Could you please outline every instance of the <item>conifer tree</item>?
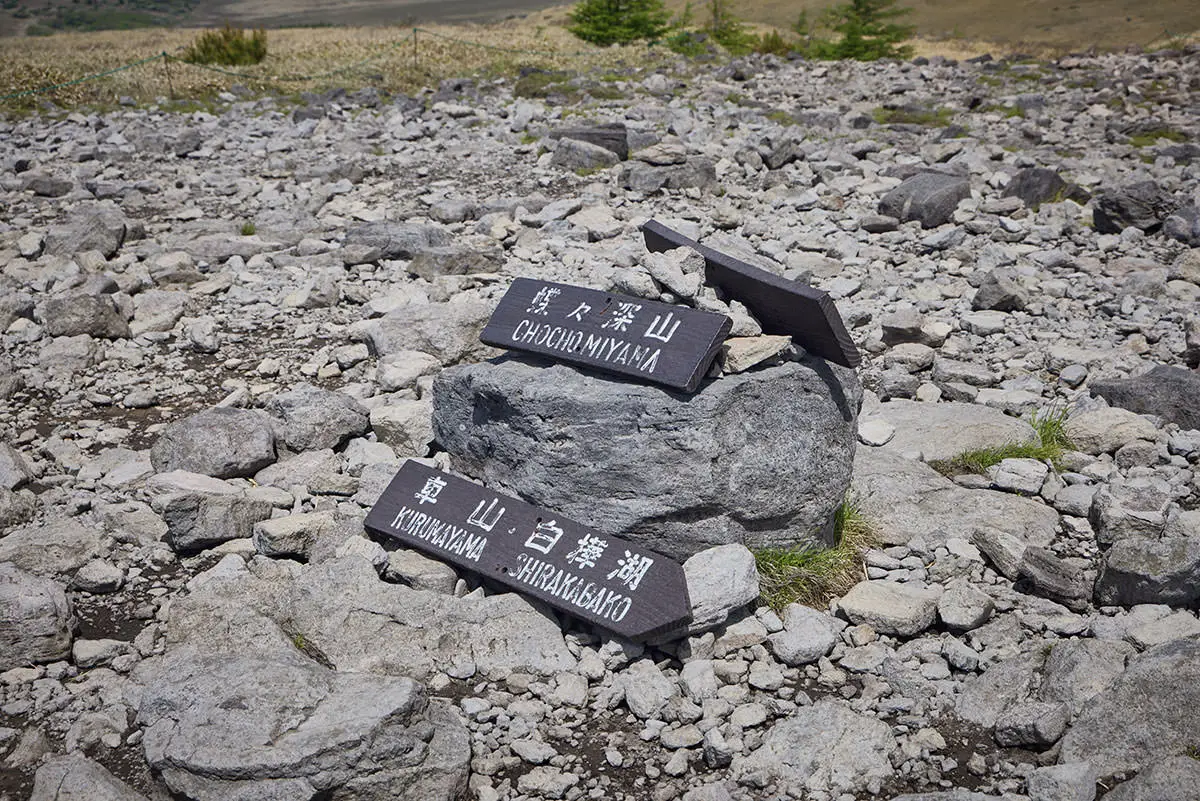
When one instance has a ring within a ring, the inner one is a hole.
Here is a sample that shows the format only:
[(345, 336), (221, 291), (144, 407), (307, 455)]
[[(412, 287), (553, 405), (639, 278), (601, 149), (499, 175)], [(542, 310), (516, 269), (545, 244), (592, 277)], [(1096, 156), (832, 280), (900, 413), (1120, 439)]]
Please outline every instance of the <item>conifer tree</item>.
[(830, 57), (854, 59), (865, 61), (883, 58), (909, 58), (913, 52), (911, 47), (899, 44), (911, 36), (915, 30), (915, 26), (898, 24), (895, 20), (910, 13), (912, 9), (895, 7), (896, 0), (849, 0), (849, 2), (831, 8), (827, 13), (825, 22), (832, 31), (841, 34), (840, 40), (832, 43)]
[(622, 44), (641, 39), (659, 39), (669, 30), (669, 15), (662, 0), (583, 0), (571, 10), (568, 30), (581, 39), (602, 46), (618, 43)]

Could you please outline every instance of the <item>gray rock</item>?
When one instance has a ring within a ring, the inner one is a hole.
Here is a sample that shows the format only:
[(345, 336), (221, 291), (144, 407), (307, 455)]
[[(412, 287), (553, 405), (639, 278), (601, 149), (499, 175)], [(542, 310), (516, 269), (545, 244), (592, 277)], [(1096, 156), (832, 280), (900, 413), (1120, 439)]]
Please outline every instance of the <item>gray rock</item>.
[(151, 462), (156, 471), (184, 470), (218, 478), (249, 476), (276, 461), (274, 432), (266, 417), (254, 411), (223, 407), (202, 411), (167, 426), (151, 449)]
[(1144, 181), (1102, 192), (1093, 198), (1093, 218), (1096, 231), (1103, 234), (1118, 234), (1127, 227), (1135, 227), (1145, 231), (1156, 230), (1177, 205), (1173, 198), (1153, 181)]
[(897, 745), (889, 726), (881, 721), (857, 714), (837, 702), (822, 700), (810, 706), (799, 708), (788, 717), (772, 726), (763, 737), (763, 744), (748, 756), (736, 761), (732, 769), (741, 784), (762, 789), (772, 782), (810, 790), (824, 788), (837, 792), (878, 791), (879, 785), (894, 774), (888, 755)]
[(771, 651), (779, 661), (788, 666), (796, 666), (813, 663), (829, 653), (838, 639), (838, 633), (844, 624), (825, 613), (800, 604), (790, 604), (784, 611), (783, 621), (784, 629), (769, 635), (767, 639)]
[(424, 590), (447, 595), (453, 594), (458, 578), (456, 571), (447, 564), (427, 557), (415, 551), (407, 550), (400, 550), (389, 553), (387, 565), (382, 575), (384, 579), (390, 582), (402, 584), (418, 590)]
[(77, 752), (68, 755), (53, 757), (39, 766), (34, 778), (34, 786), (28, 801), (146, 801), (145, 797), (115, 776), (102, 765)]
[(1095, 455), (1114, 452), (1125, 444), (1138, 439), (1153, 440), (1157, 438), (1157, 430), (1152, 423), (1133, 412), (1119, 408), (1100, 408), (1074, 415), (1069, 418), (1065, 428), (1074, 448), (1085, 453)]
[(1035, 209), (1043, 203), (1060, 201), (1066, 198), (1070, 193), (1069, 185), (1063, 180), (1055, 170), (1037, 167), (1028, 167), (1018, 171), (1005, 188), (1003, 197), (1019, 197), (1028, 208)]
[(874, 407), (871, 412), (873, 418), (886, 420), (896, 428), (896, 434), (881, 449), (896, 454), (921, 453), (924, 461), (947, 460), (966, 452), (1008, 443), (1036, 443), (1037, 434), (1028, 422), (995, 409), (975, 404), (950, 402), (933, 404), (907, 400), (893, 400)]
[(1096, 602), (1102, 605), (1131, 605), (1143, 603), (1158, 603), (1179, 606), (1190, 605), (1200, 598), (1200, 538), (1166, 538), (1159, 540), (1131, 537), (1116, 542), (1103, 557), (1100, 573), (1095, 584)]
[(0, 443), (0, 489), (10, 491), (18, 488), (26, 484), (33, 478), (33, 474), (24, 456), (17, 450), (7, 443)]
[(1155, 476), (1141, 476), (1119, 481), (1115, 481), (1103, 486), (1094, 494), (1089, 514), (1089, 519), (1095, 531), (1099, 543), (1106, 545), (1131, 537), (1159, 538), (1164, 533), (1172, 503), (1172, 493), (1168, 483)]
[(230, 487), (231, 492), (182, 492), (171, 495), (154, 505), (167, 526), (166, 542), (177, 552), (189, 553), (215, 546), (226, 541), (251, 537), (256, 523), (268, 519), (272, 513), (272, 505), (266, 501), (254, 499)]
[(124, 571), (110, 562), (100, 559), (94, 559), (83, 565), (76, 573), (68, 586), (72, 589), (94, 594), (102, 594), (116, 592), (123, 586), (125, 579)]
[(1148, 765), (1135, 777), (1117, 786), (1102, 797), (1101, 801), (1193, 801), (1200, 796), (1200, 762), (1190, 756), (1174, 756)]
[(65, 196), (74, 188), (74, 184), (70, 179), (39, 173), (30, 173), (23, 177), (22, 182), (23, 187), (34, 192), (38, 196), (55, 198)]
[(868, 624), (878, 632), (903, 637), (913, 637), (933, 624), (938, 606), (938, 593), (894, 582), (869, 580), (857, 583), (838, 603), (840, 610), (855, 624)]
[(68, 294), (49, 298), (39, 304), (37, 313), (49, 335), (54, 336), (77, 336), (83, 334), (98, 338), (112, 339), (127, 338), (131, 335), (130, 327), (109, 296), (99, 295)]
[(1163, 235), (1192, 247), (1200, 246), (1200, 207), (1195, 204), (1190, 204), (1179, 208), (1166, 217), (1163, 223)]
[(821, 537), (847, 488), (860, 388), (854, 377), (840, 368), (813, 359), (719, 379), (689, 397), (645, 385), (601, 377), (561, 365), (546, 367), (519, 358), (445, 370), (434, 383), (434, 431), (457, 470), (592, 527), (617, 533), (675, 558), (684, 558), (717, 544), (740, 542), (752, 547), (810, 542)]
[(991, 598), (963, 577), (950, 582), (938, 600), (937, 609), (939, 618), (948, 628), (960, 631), (968, 631), (983, 625), (993, 615), (995, 607)]
[(863, 515), (874, 523), (882, 541), (887, 544), (902, 544), (919, 535), (931, 547), (943, 543), (948, 536), (979, 530), (999, 531), (1024, 544), (1048, 545), (1053, 539), (1060, 520), (1056, 511), (1044, 504), (1015, 495), (987, 490), (970, 490), (959, 487), (926, 465), (886, 451), (890, 444), (884, 448), (861, 448), (856, 453), (852, 488)]
[(258, 552), (266, 556), (281, 558), (285, 557), (305, 559), (309, 559), (319, 539), (336, 531), (338, 524), (334, 514), (326, 512), (295, 514), (261, 521), (253, 524), (253, 541)]
[(36, 576), (12, 564), (0, 561), (0, 671), (42, 662), (50, 662), (66, 658), (70, 654), (72, 634), (75, 623), (73, 612), (62, 586), (50, 579)]
[(112, 258), (131, 234), (131, 225), (119, 208), (110, 203), (105, 203), (79, 206), (73, 209), (66, 224), (51, 227), (45, 239), (44, 254), (70, 257), (85, 251), (98, 251), (107, 259)]
[(498, 249), (489, 250), (456, 246), (426, 248), (416, 254), (409, 263), (407, 268), (409, 272), (431, 282), (442, 275), (465, 275), (495, 273), (504, 265), (504, 253)]
[(692, 188), (704, 189), (715, 184), (717, 179), (714, 161), (704, 157), (690, 157), (682, 164), (660, 165), (653, 165), (639, 161), (630, 161), (622, 165), (619, 182), (623, 188), (638, 192), (651, 193), (664, 189), (677, 190)]
[(1103, 397), (1112, 405), (1138, 413), (1158, 416), (1165, 422), (1177, 424), (1181, 429), (1200, 429), (1200, 373), (1177, 367), (1158, 365), (1143, 375), (1121, 380), (1098, 380), (1091, 383), (1089, 388), (1093, 395)]
[(1200, 701), (1200, 636), (1171, 641), (1132, 658), (1125, 673), (1108, 689), (1100, 694), (1084, 709), (1062, 741), (1061, 762), (1089, 761), (1100, 775), (1136, 770), (1169, 756), (1182, 754), (1200, 740), (1200, 717), (1193, 712)]
[(687, 630), (690, 635), (710, 630), (726, 622), (733, 613), (756, 601), (759, 597), (759, 578), (754, 554), (742, 544), (730, 544), (704, 550), (687, 559), (683, 566), (691, 607), (692, 618)]
[(1037, 768), (1027, 778), (1027, 793), (1032, 801), (1094, 801), (1095, 797), (1097, 777), (1095, 769), (1089, 764), (1085, 762), (1063, 764)]
[(37, 513), (38, 505), (37, 497), (30, 492), (25, 490), (15, 492), (0, 486), (0, 530), (11, 530), (32, 521)]
[(924, 228), (933, 228), (949, 222), (959, 202), (970, 196), (970, 186), (967, 178), (932, 172), (921, 172), (905, 180), (882, 198), (878, 210), (880, 214), (893, 217), (902, 221), (919, 220)]
[(1024, 310), (1029, 302), (1029, 294), (1019, 282), (1015, 271), (1008, 268), (995, 268), (985, 275), (972, 301), (972, 308), (979, 310), (985, 309), (1008, 312)]
[(599, 125), (577, 126), (556, 129), (550, 133), (550, 137), (556, 139), (568, 139), (586, 143), (606, 149), (620, 160), (625, 160), (629, 154), (629, 143), (628, 130), (624, 123), (608, 123)]
[(103, 532), (77, 518), (64, 518), (54, 517), (34, 525), (29, 525), (12, 532), (0, 539), (0, 562), (10, 562), (23, 570), (41, 576), (69, 576), (101, 553)]
[(1093, 699), (1113, 684), (1123, 673), (1130, 658), (1136, 654), (1136, 650), (1127, 643), (1092, 639), (1080, 639), (1054, 642), (1042, 666), (1042, 678), (1037, 690), (1039, 700), (1066, 703), (1075, 718), (1091, 705)]
[(995, 727), (995, 740), (1003, 747), (1044, 747), (1052, 745), (1060, 739), (1067, 728), (1069, 717), (1069, 712), (1066, 704), (1029, 701), (1016, 704), (1005, 711), (997, 720)]
[(439, 226), (381, 221), (355, 224), (348, 227), (343, 245), (347, 247), (365, 246), (378, 254), (366, 261), (402, 259), (411, 259), (419, 252), (430, 247), (450, 245), (450, 238), (445, 230)]
[(372, 410), (370, 417), (370, 424), (378, 440), (392, 447), (397, 456), (406, 457), (425, 457), (434, 439), (433, 423), (431, 419), (431, 404), (428, 400), (414, 401), (400, 400), (385, 406), (379, 406)]
[(631, 713), (640, 719), (644, 720), (657, 717), (670, 700), (677, 695), (677, 690), (671, 681), (667, 679), (655, 663), (647, 658), (631, 664), (621, 675), (621, 681), (624, 691), (625, 701)]
[(1030, 582), (1037, 591), (1078, 611), (1086, 608), (1087, 600), (1091, 594), (1091, 581), (1086, 573), (1084, 560), (1060, 558), (1048, 549), (1038, 546), (1029, 546), (1024, 549), (1019, 569), (1019, 575)]
[(349, 439), (366, 433), (370, 427), (368, 411), (355, 399), (343, 393), (320, 389), (309, 385), (302, 385), (293, 390), (278, 394), (267, 403), (266, 411), (280, 421), (278, 432), (280, 439), (290, 449), (297, 452), (339, 447)]
[(437, 358), (445, 365), (487, 358), (497, 352), (479, 342), (479, 336), (493, 310), (492, 304), (464, 295), (445, 304), (406, 304), (380, 318), (359, 323), (352, 329), (357, 336), (365, 340), (375, 356), (382, 357), (403, 351), (421, 351)]
[(579, 783), (580, 777), (572, 773), (565, 772), (556, 767), (546, 766), (539, 766), (520, 776), (517, 782), (517, 788), (521, 793), (528, 794), (550, 799), (563, 799), (569, 790)]
[(1038, 652), (1025, 652), (994, 664), (984, 673), (967, 678), (956, 702), (955, 711), (962, 719), (986, 729), (993, 728), (1006, 710), (1026, 700), (1038, 687), (1038, 671), (1045, 662), (1045, 654)]
[(1030, 458), (1009, 458), (1003, 460), (994, 467), (988, 470), (988, 474), (997, 489), (1029, 496), (1038, 495), (1049, 473), (1049, 468), (1046, 463)]
[(1165, 617), (1146, 623), (1130, 626), (1126, 634), (1127, 639), (1140, 649), (1148, 649), (1175, 639), (1200, 635), (1200, 622), (1192, 613), (1181, 610)]
[(465, 791), (470, 751), (467, 730), (445, 702), (427, 698), (422, 687), (410, 679), (331, 671), (298, 649), (215, 654), (182, 647), (162, 659), (139, 665), (137, 677), (143, 688), (138, 717), (147, 762), (174, 791), (197, 801), (237, 798), (314, 798), (321, 792), (343, 792), (347, 797), (453, 801)]
[[(307, 565), (294, 581), (283, 584), (267, 575), (260, 579), (242, 568), (225, 579), (214, 579), (173, 602), (167, 630), (170, 642), (196, 642), (207, 650), (240, 651), (272, 638), (291, 643), (292, 635), (281, 634), (280, 625), (302, 636), (304, 642), (340, 670), (425, 679), (445, 666), (466, 661), (474, 662), (480, 679), (502, 679), (515, 671), (550, 676), (575, 667), (557, 623), (515, 592), (463, 599), (382, 582), (371, 560), (350, 556)], [(286, 570), (289, 563), (274, 563)]]
[(564, 137), (559, 140), (554, 149), (550, 164), (572, 170), (592, 171), (603, 169), (617, 164), (620, 160), (619, 156), (610, 150), (599, 145), (569, 137)]

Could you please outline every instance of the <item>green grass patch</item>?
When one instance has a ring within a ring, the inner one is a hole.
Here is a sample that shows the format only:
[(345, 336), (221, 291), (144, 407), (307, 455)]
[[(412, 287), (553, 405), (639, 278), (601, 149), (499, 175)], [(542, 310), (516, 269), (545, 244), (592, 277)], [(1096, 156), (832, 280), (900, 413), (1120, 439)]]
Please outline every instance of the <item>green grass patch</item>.
[(950, 459), (930, 461), (929, 465), (943, 475), (950, 477), (968, 473), (983, 474), (990, 468), (1009, 458), (1029, 458), (1049, 462), (1057, 469), (1064, 452), (1071, 444), (1065, 430), (1067, 415), (1066, 408), (1053, 408), (1036, 412), (1031, 417), (1030, 422), (1037, 435), (1037, 442), (1012, 442), (965, 452)]
[(1162, 139), (1177, 143), (1183, 143), (1188, 141), (1188, 137), (1183, 133), (1167, 127), (1149, 130), (1134, 134), (1129, 137), (1130, 144), (1138, 148), (1143, 148), (1155, 145)]
[(848, 497), (835, 513), (836, 546), (828, 548), (801, 546), (790, 548), (765, 548), (754, 551), (760, 579), (760, 602), (779, 612), (794, 602), (823, 609), (831, 598), (842, 595), (864, 578), (862, 554), (876, 543), (875, 532), (853, 500)]
[(257, 229), (255, 223), (251, 221), (248, 221), (243, 223), (240, 229), (240, 234), (243, 236), (251, 236), (257, 233)]
[(901, 124), (910, 124), (931, 127), (947, 127), (951, 121), (952, 113), (950, 109), (942, 107), (936, 109), (888, 108), (879, 107), (872, 112), (873, 119), (880, 125)]
[(1017, 106), (998, 104), (984, 106), (979, 110), (984, 113), (997, 113), (1007, 118), (1025, 118), (1026, 115), (1024, 110)]

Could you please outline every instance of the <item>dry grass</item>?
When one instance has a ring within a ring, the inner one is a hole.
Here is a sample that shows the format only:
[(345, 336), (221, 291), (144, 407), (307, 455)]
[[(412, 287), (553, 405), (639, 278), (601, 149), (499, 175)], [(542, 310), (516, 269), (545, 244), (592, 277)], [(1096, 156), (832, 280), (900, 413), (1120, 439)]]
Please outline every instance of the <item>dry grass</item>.
[[(296, 93), (338, 86), (373, 86), (391, 91), (408, 91), (433, 84), (442, 78), (484, 74), (515, 75), (521, 68), (568, 69), (590, 74), (647, 65), (659, 58), (642, 47), (607, 49), (588, 46), (560, 28), (513, 21), (492, 25), (452, 26), (424, 26), (414, 51), (412, 29), (394, 27), (285, 29), (268, 31), (268, 57), (259, 65), (232, 69), (240, 76), (228, 75), (172, 60), (168, 66), (160, 60), (106, 77), (17, 102), (1, 103), (1, 107), (30, 107), (44, 98), (63, 106), (112, 104), (125, 95), (145, 104), (161, 97), (205, 98), (239, 83), (256, 92)], [(145, 29), (136, 31), (64, 34), (41, 38), (0, 38), (0, 95), (40, 86), (65, 82), (165, 52), (176, 56), (195, 39), (196, 31)], [(297, 76), (312, 76), (348, 66), (356, 65), (343, 72), (305, 80), (288, 80)], [(435, 34), (485, 45), (481, 47), (441, 38)], [(536, 52), (513, 53), (491, 48)]]

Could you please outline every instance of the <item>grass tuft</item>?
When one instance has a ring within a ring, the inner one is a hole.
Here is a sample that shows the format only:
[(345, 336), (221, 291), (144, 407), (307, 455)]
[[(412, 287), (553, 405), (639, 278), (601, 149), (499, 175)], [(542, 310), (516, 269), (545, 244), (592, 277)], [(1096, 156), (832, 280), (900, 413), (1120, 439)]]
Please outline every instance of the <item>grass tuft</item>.
[(243, 223), (240, 229), (241, 236), (254, 236), (257, 232), (255, 223), (251, 221), (248, 221)]
[(1172, 142), (1181, 143), (1189, 141), (1186, 135), (1173, 129), (1164, 127), (1145, 131), (1134, 134), (1129, 137), (1129, 143), (1133, 146), (1139, 148), (1149, 147), (1157, 144), (1159, 140), (1164, 139)]
[(836, 512), (835, 525), (837, 545), (830, 548), (803, 546), (788, 548), (765, 548), (754, 551), (760, 579), (760, 602), (779, 612), (792, 603), (800, 603), (817, 608), (824, 608), (831, 598), (843, 595), (864, 577), (862, 554), (876, 543), (873, 527), (864, 517), (854, 500), (848, 497)]
[(1008, 458), (1029, 458), (1049, 462), (1057, 469), (1064, 451), (1072, 445), (1066, 433), (1067, 408), (1052, 405), (1049, 409), (1033, 412), (1030, 422), (1038, 436), (1038, 442), (1012, 442), (965, 452), (950, 459), (930, 461), (928, 465), (947, 477), (969, 473), (983, 474), (989, 468)]
[(952, 113), (950, 109), (943, 107), (935, 109), (891, 108), (880, 108), (874, 110), (872, 116), (877, 123), (882, 125), (899, 124), (912, 124), (933, 127), (945, 127), (950, 124)]
[(226, 24), (223, 28), (202, 32), (183, 56), (184, 61), (199, 64), (219, 64), (229, 66), (246, 66), (260, 63), (267, 56), (267, 39), (265, 30), (261, 29), (254, 30), (248, 37), (242, 29)]

